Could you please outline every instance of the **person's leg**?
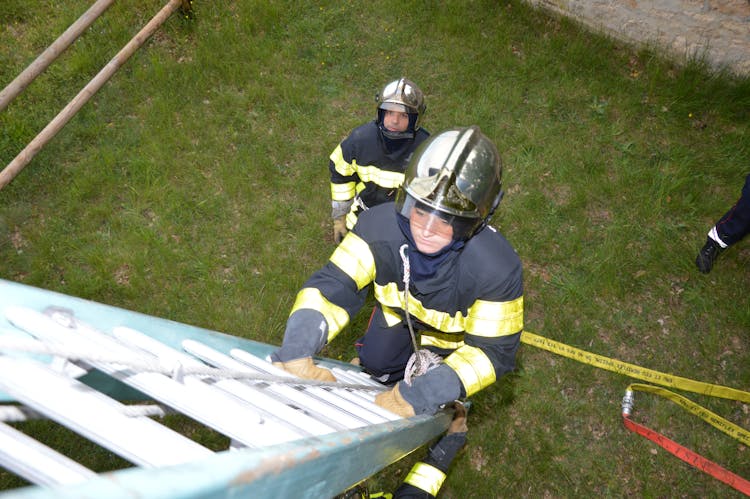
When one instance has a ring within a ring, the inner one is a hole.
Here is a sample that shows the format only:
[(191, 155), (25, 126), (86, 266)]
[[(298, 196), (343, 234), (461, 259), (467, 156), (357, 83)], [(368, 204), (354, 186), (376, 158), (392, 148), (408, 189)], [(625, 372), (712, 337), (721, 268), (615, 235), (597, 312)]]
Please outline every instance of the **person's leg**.
[(750, 174), (746, 178), (740, 197), (736, 204), (726, 213), (721, 218), (715, 225), (716, 234), (718, 235), (718, 241), (723, 248), (730, 246), (743, 238), (750, 230)]
[(740, 198), (734, 206), (724, 214), (710, 230), (705, 243), (697, 255), (695, 264), (702, 273), (709, 273), (719, 255), (728, 247), (737, 242), (750, 232), (750, 175), (747, 175)]
[(355, 344), (358, 353), (360, 365), (370, 374), (383, 383), (391, 384), (403, 379), (405, 367), (413, 351), (412, 341), (407, 327), (402, 322), (392, 327), (388, 326), (380, 306), (376, 306), (366, 332)]

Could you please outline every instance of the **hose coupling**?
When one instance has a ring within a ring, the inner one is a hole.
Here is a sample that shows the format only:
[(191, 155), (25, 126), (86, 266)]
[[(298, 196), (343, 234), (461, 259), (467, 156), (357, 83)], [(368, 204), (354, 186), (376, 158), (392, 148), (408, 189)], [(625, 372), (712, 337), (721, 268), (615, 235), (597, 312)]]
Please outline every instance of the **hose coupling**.
[(631, 415), (634, 403), (634, 395), (632, 390), (628, 389), (625, 394), (622, 400), (622, 412), (623, 416), (629, 416)]

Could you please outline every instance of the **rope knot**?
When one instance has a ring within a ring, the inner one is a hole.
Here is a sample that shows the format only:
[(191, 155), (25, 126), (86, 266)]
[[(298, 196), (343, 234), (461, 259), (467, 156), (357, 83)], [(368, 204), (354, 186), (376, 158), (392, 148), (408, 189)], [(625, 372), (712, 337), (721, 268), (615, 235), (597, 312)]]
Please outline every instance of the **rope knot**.
[(442, 358), (438, 354), (426, 349), (420, 349), (411, 355), (405, 369), (404, 380), (407, 385), (411, 386), (413, 378), (420, 376), (435, 368), (442, 362)]

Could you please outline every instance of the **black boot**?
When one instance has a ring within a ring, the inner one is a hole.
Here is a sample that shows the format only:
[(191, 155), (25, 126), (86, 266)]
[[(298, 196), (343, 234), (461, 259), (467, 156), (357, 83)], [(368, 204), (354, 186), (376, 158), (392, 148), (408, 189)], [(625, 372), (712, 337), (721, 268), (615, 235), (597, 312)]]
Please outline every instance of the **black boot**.
[(715, 241), (709, 237), (706, 242), (697, 255), (695, 263), (701, 273), (706, 274), (710, 272), (716, 259), (723, 250), (723, 248)]

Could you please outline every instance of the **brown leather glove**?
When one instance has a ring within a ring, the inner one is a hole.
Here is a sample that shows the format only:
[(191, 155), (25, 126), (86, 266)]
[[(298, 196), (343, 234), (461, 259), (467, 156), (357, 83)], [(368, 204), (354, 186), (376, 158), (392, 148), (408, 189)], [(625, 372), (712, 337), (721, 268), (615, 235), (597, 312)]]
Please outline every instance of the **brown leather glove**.
[(413, 408), (401, 395), (399, 391), (398, 384), (396, 384), (391, 390), (380, 393), (375, 397), (375, 404), (400, 416), (406, 418), (414, 416), (415, 412)]
[(348, 232), (346, 225), (346, 215), (333, 219), (333, 237), (336, 244), (340, 243)]
[(274, 362), (273, 365), (303, 379), (331, 382), (336, 382), (337, 380), (330, 370), (316, 366), (311, 357), (305, 357), (298, 359), (286, 362)]
[(454, 404), (454, 414), (453, 419), (447, 431), (447, 434), (460, 433), (465, 433), (468, 431), (467, 420), (467, 412), (466, 408), (463, 403), (457, 401)]

